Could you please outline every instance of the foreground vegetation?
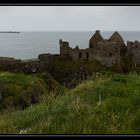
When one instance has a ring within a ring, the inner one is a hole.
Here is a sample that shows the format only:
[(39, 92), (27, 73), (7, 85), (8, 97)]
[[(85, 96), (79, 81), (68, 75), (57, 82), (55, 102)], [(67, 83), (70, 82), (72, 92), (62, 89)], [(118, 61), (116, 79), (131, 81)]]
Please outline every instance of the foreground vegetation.
[(32, 104), (37, 103), (41, 100), (42, 100), (42, 96), (48, 95), (49, 93), (53, 91), (56, 95), (57, 94), (61, 91), (59, 91), (61, 88), (60, 84), (55, 81), (48, 73), (41, 73), (37, 74), (27, 75), (20, 73), (16, 73), (4, 72), (0, 72), (0, 109), (3, 110), (3, 109), (12, 110), (16, 108), (21, 109), (23, 109), (27, 107)]
[(29, 134), (84, 134), (139, 134), (140, 132), (140, 76), (135, 73), (126, 75), (104, 72), (97, 74), (89, 80), (85, 81), (74, 89), (68, 90), (61, 94), (56, 97), (55, 94), (50, 94), (49, 96), (45, 96), (39, 104), (32, 105), (24, 110), (16, 110), (12, 112), (8, 112), (0, 115), (0, 133)]

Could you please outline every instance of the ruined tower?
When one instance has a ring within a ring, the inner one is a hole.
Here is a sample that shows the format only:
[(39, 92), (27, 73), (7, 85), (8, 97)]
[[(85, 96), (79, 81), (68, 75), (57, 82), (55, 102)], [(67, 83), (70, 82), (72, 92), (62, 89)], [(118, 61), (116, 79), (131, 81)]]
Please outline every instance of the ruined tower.
[(136, 67), (136, 65), (140, 65), (140, 42), (139, 41), (131, 42), (128, 41), (127, 44), (129, 53), (132, 57), (133, 61), (133, 63)]
[(118, 46), (122, 46), (125, 45), (124, 41), (120, 34), (116, 31), (115, 31), (109, 39), (108, 41), (113, 42), (115, 42)]
[(98, 44), (98, 42), (101, 42), (105, 40), (103, 38), (100, 34), (100, 30), (96, 30), (95, 34), (90, 38), (89, 43), (89, 48), (92, 48)]
[(60, 50), (60, 55), (68, 55), (69, 53), (69, 48), (70, 50), (69, 43), (70, 42), (62, 41), (62, 39), (59, 40)]
[(109, 39), (108, 41), (111, 42), (115, 42), (117, 46), (118, 46), (120, 51), (120, 55), (122, 55), (126, 53), (127, 49), (127, 48), (122, 37), (121, 36), (116, 30)]

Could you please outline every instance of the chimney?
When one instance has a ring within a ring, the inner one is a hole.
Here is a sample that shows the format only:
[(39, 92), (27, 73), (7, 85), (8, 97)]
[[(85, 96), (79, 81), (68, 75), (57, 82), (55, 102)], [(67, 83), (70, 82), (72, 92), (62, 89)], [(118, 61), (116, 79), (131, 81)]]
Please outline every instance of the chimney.
[(63, 42), (62, 39), (60, 39), (59, 42), (60, 46)]
[(100, 30), (96, 30), (96, 33), (100, 34)]

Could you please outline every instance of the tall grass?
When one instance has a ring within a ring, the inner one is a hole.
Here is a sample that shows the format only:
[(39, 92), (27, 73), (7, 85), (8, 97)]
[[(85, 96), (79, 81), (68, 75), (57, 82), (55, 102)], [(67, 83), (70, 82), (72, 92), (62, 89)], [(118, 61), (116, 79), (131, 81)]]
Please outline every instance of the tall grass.
[(1, 72), (0, 73), (0, 108), (1, 110), (6, 109), (9, 111), (10, 109), (13, 110), (14, 108), (18, 108), (23, 109), (32, 104), (37, 103), (41, 100), (42, 96), (46, 96), (47, 95), (51, 92), (51, 93), (55, 93), (55, 96), (60, 93), (61, 93), (63, 89), (58, 82), (55, 81), (49, 74), (45, 73), (41, 73), (37, 74), (27, 75), (20, 73)]
[[(12, 133), (39, 134), (140, 134), (140, 108), (139, 110), (140, 103), (140, 76), (135, 73), (128, 74), (128, 75), (109, 73), (105, 74), (100, 74), (90, 80), (84, 82), (75, 88), (68, 91), (64, 91), (64, 94), (55, 97), (51, 94), (47, 97), (48, 103), (44, 97), (44, 100), (40, 103), (29, 107), (23, 111), (16, 111), (11, 113), (7, 113), (0, 116), (0, 133)], [(99, 103), (99, 94), (101, 98)]]

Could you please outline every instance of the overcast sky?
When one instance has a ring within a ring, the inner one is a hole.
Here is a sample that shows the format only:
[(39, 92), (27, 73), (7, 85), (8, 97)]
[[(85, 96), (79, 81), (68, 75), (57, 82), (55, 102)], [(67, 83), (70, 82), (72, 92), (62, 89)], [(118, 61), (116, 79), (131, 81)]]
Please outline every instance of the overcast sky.
[(74, 31), (91, 31), (99, 29), (102, 30), (140, 30), (140, 6), (0, 6), (0, 30), (2, 31), (6, 30), (29, 31)]

